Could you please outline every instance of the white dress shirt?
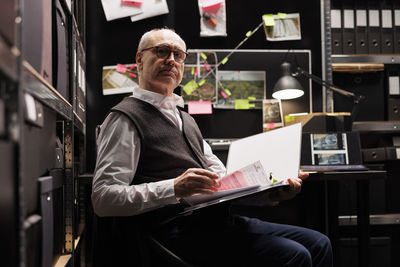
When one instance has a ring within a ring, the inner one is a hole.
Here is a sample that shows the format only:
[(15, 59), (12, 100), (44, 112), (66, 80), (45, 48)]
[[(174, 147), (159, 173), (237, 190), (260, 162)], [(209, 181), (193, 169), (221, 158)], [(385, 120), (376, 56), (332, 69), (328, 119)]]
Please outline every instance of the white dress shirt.
[[(128, 216), (135, 215), (156, 209), (169, 204), (174, 204), (178, 203), (174, 190), (174, 179), (169, 179), (157, 182), (147, 183), (136, 185), (130, 185), (134, 178), (138, 163), (140, 154), (141, 144), (137, 130), (128, 117), (117, 112), (112, 112), (107, 117), (101, 126), (101, 130), (97, 140), (97, 159), (93, 182), (92, 199), (93, 206), (97, 215), (102, 216)], [(172, 96), (166, 96), (139, 88), (135, 88), (131, 97), (137, 98), (153, 105), (182, 130), (182, 121), (177, 106), (183, 107), (184, 103), (182, 98), (174, 93)], [(206, 161), (207, 169), (216, 173), (221, 177), (225, 175), (226, 170), (223, 164), (213, 153), (209, 145), (203, 139), (204, 154)]]

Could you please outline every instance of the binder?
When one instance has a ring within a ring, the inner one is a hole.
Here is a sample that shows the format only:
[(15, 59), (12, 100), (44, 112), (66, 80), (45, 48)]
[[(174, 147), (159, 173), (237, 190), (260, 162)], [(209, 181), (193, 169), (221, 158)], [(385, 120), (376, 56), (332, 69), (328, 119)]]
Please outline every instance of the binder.
[(380, 17), (379, 2), (375, 0), (369, 0), (368, 3), (368, 45), (369, 53), (372, 54), (380, 54), (381, 52), (381, 30)]
[(42, 21), (43, 25), (42, 46), (42, 51), (41, 66), (40, 73), (44, 79), (46, 79), (51, 85), (52, 83), (52, 27), (52, 0), (42, 0), (43, 14)]
[(67, 44), (68, 36), (68, 23), (66, 15), (61, 3), (60, 4), (60, 0), (56, 0), (54, 10), (55, 28), (54, 32), (55, 36), (53, 40), (54, 40), (54, 51), (55, 49), (54, 57), (55, 63), (53, 79), (55, 79), (54, 84), (58, 92), (70, 103), (70, 96), (68, 80), (69, 80), (68, 63), (68, 42)]
[(399, 52), (400, 54), (400, 2), (396, 1), (393, 1), (393, 15), (394, 33), (394, 53), (398, 54)]
[(400, 120), (400, 72), (397, 66), (396, 67), (392, 66), (389, 66), (387, 72), (388, 78), (387, 101), (387, 116), (388, 120)]
[(354, 23), (354, 10), (352, 6), (345, 4), (343, 4), (343, 53), (346, 54), (354, 54), (355, 52), (355, 28)]
[(381, 26), (382, 24), (381, 30), (382, 34), (381, 39), (381, 46), (382, 54), (392, 54), (394, 53), (393, 42), (393, 38), (394, 34), (393, 30), (392, 9), (392, 5), (390, 1), (388, 0), (382, 0), (380, 4), (381, 4)]
[(35, 1), (23, 0), (24, 10), (29, 10), (29, 12), (24, 12), (24, 18), (22, 21), (22, 56), (36, 71), (40, 73), (41, 71), (42, 49), (43, 31), (42, 21), (43, 13), (42, 1)]
[(355, 3), (355, 23), (356, 21), (355, 30), (355, 50), (356, 54), (368, 54), (368, 48), (367, 27), (367, 6), (365, 2), (365, 0), (356, 0)]
[(341, 9), (331, 9), (331, 23), (332, 43), (332, 54), (343, 54), (342, 30), (342, 28)]

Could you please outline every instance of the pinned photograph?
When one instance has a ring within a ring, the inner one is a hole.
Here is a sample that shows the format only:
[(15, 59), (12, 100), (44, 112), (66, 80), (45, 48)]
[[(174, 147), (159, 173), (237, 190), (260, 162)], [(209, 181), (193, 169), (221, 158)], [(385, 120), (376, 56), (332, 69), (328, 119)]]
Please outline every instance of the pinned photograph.
[(121, 94), (126, 93), (131, 93), (133, 90), (133, 88), (138, 86), (138, 76), (136, 68), (136, 64), (129, 64), (125, 65), (121, 64), (118, 64), (113, 66), (104, 66), (103, 68), (102, 79), (103, 95)]
[(282, 13), (278, 13), (277, 15), (267, 14), (263, 16), (264, 24), (264, 28), (267, 41), (280, 41), (297, 40), (301, 40), (301, 36), (300, 17), (299, 13), (286, 14)]
[(263, 101), (263, 132), (268, 131), (283, 126), (283, 122), (282, 109), (280, 100), (276, 99), (266, 99), (264, 100)]

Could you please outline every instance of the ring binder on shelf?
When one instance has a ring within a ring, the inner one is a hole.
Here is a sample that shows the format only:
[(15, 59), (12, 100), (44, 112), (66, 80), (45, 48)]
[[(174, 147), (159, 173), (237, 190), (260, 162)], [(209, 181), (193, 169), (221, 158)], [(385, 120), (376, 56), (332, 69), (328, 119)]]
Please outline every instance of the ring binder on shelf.
[(368, 54), (368, 48), (367, 27), (367, 10), (365, 2), (365, 0), (356, 0), (355, 7), (356, 11), (355, 14), (356, 18), (355, 37), (355, 43), (356, 41), (355, 50), (356, 54)]
[(394, 31), (393, 27), (392, 14), (392, 7), (391, 3), (387, 0), (383, 0), (381, 3), (381, 21), (382, 29), (381, 27), (382, 34), (381, 45), (382, 53), (385, 54), (390, 54), (394, 53), (393, 42)]
[(380, 15), (379, 4), (377, 1), (373, 0), (369, 0), (368, 3), (368, 43), (369, 53), (372, 54), (380, 54), (381, 52), (381, 32)]
[(394, 1), (393, 4), (393, 13), (394, 20), (393, 18), (394, 26), (394, 30), (394, 52), (397, 53), (395, 54), (400, 53), (400, 2)]
[(354, 6), (351, 4), (353, 3), (343, 2), (343, 30), (342, 28), (343, 36), (343, 53), (346, 54), (354, 54), (355, 52), (355, 32), (354, 11)]
[(335, 54), (343, 54), (342, 32), (341, 9), (332, 9), (331, 12), (331, 22), (332, 42), (332, 53)]

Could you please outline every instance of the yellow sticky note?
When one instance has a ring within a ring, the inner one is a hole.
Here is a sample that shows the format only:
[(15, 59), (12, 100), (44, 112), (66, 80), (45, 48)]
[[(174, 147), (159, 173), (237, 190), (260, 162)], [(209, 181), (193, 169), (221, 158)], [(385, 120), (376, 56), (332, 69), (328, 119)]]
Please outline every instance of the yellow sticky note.
[(286, 115), (285, 118), (286, 123), (287, 122), (291, 122), (295, 120), (295, 117), (293, 116)]
[(223, 59), (221, 63), (224, 65), (228, 60), (227, 56), (226, 58)]
[(264, 17), (263, 18), (265, 26), (274, 26), (275, 22), (274, 24), (274, 19), (272, 14), (266, 14), (262, 16)]
[(227, 95), (228, 93), (228, 96), (231, 96), (231, 93), (229, 89), (226, 89), (224, 90)]
[(191, 75), (194, 75), (195, 69), (193, 66), (191, 69)]
[(249, 96), (248, 99), (251, 100), (256, 100), (256, 97), (252, 96)]
[(249, 31), (246, 33), (246, 37), (249, 37), (252, 33), (252, 31)]
[(278, 12), (277, 15), (278, 18), (281, 19), (285, 19), (286, 17), (286, 13), (284, 13)]
[(255, 104), (249, 104), (249, 108), (255, 108)]
[(198, 86), (202, 86), (205, 82), (205, 80), (201, 80), (198, 84)]
[(235, 100), (235, 109), (248, 109), (250, 108), (249, 104), (249, 100), (247, 99), (239, 99)]
[(206, 60), (207, 58), (207, 57), (202, 51), (201, 54), (200, 54), (203, 59)]
[(189, 95), (195, 91), (198, 87), (197, 83), (193, 80), (189, 81), (186, 85), (184, 85), (183, 89), (187, 95)]

